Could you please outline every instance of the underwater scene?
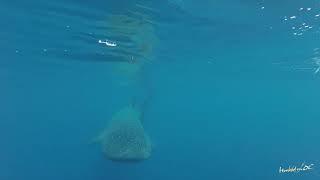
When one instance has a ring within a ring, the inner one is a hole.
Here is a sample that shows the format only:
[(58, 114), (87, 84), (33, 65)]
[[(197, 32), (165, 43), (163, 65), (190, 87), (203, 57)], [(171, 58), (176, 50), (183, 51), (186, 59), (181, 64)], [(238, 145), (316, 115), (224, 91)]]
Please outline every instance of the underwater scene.
[(9, 0), (0, 0), (0, 141), (0, 180), (299, 180), (320, 180), (320, 0), (145, 0), (59, 0), (49, 1), (31, 0), (27, 1)]

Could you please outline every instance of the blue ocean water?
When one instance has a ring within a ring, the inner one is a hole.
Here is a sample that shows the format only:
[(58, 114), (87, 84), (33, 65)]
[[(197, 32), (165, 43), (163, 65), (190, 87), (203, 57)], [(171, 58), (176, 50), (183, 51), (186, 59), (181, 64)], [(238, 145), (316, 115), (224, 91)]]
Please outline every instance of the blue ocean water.
[[(0, 93), (0, 180), (42, 179), (51, 180), (61, 179), (74, 180), (147, 180), (180, 179), (187, 180), (200, 179), (249, 180), (253, 179), (268, 180), (292, 180), (296, 179), (315, 180), (320, 178), (319, 138), (320, 76), (319, 70), (320, 64), (320, 2), (316, 0), (295, 1), (236, 0), (232, 1), (148, 0), (104, 0), (82, 1), (66, 0), (46, 1), (32, 0), (28, 1), (2, 0), (0, 8), (0, 80), (1, 84)], [(131, 104), (137, 104), (143, 112), (143, 125), (152, 141), (153, 150), (150, 158), (140, 162), (132, 163), (111, 161), (103, 154), (101, 146), (92, 142), (106, 126), (114, 113)], [(280, 172), (290, 167), (306, 168), (296, 172)]]

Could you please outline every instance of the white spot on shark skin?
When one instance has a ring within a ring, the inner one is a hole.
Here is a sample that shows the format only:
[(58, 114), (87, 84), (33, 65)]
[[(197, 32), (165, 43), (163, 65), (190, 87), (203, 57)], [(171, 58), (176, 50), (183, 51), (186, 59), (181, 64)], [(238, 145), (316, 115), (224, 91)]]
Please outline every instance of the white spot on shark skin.
[(106, 41), (99, 40), (98, 43), (103, 44), (107, 45), (105, 46), (115, 47), (118, 45), (114, 42), (108, 41), (110, 40), (104, 40)]

